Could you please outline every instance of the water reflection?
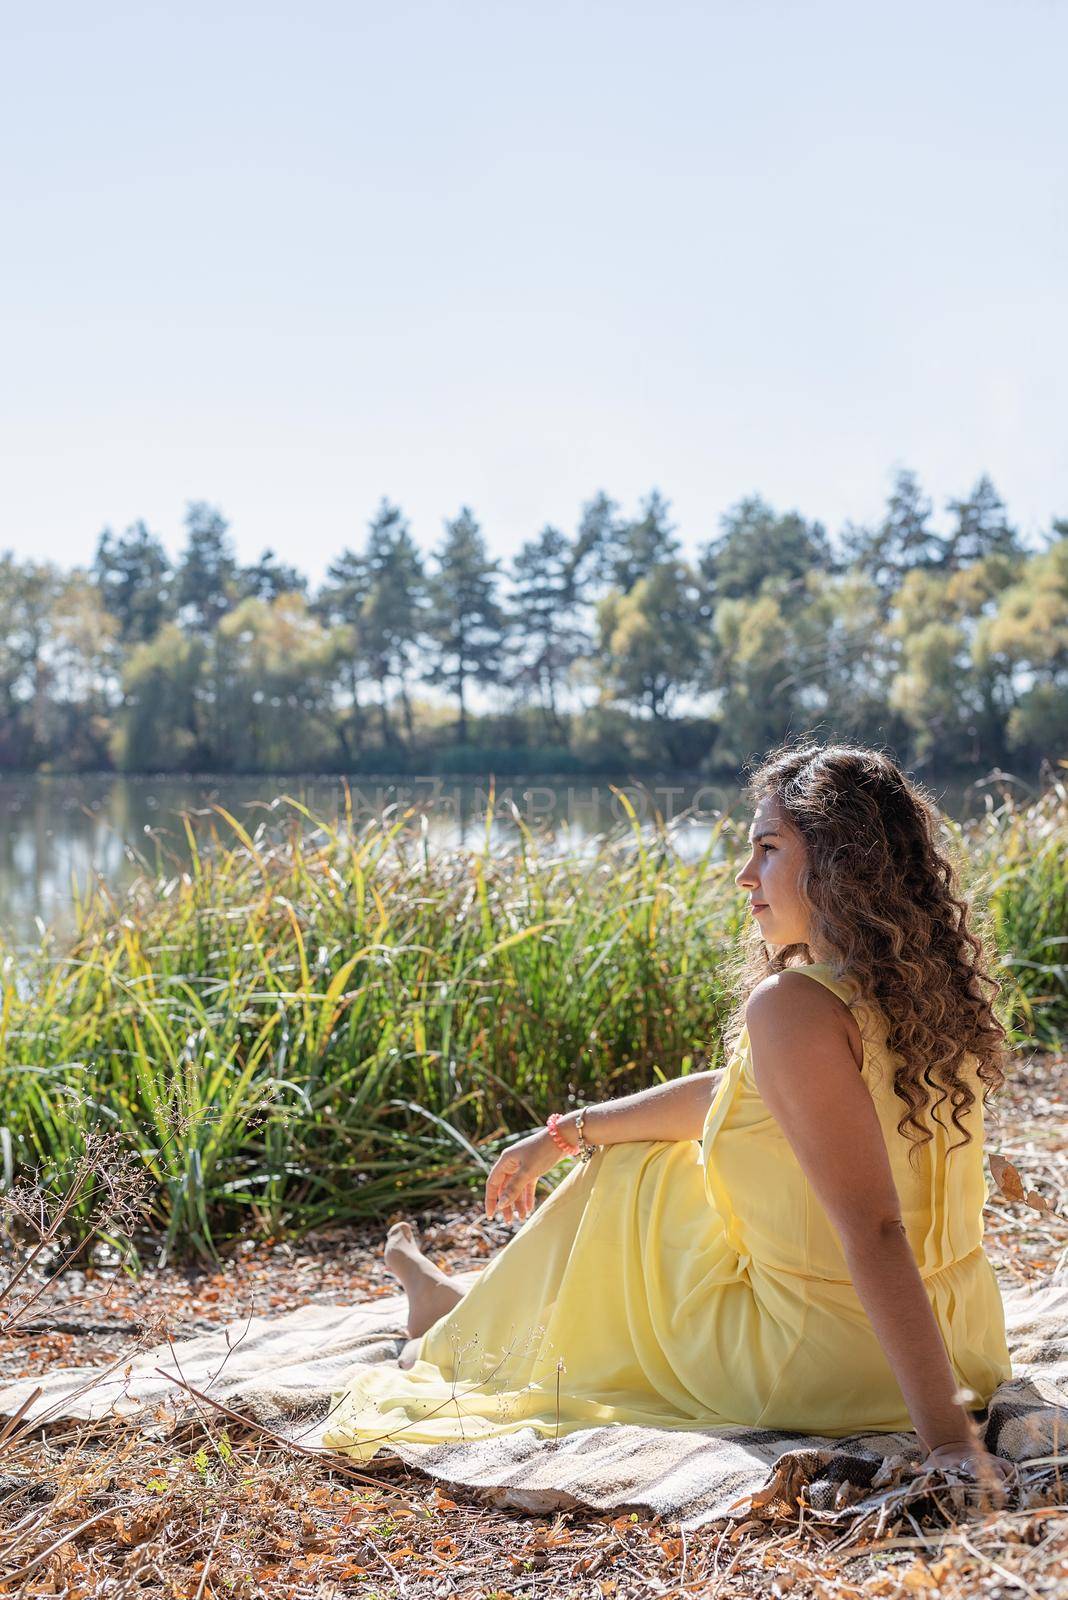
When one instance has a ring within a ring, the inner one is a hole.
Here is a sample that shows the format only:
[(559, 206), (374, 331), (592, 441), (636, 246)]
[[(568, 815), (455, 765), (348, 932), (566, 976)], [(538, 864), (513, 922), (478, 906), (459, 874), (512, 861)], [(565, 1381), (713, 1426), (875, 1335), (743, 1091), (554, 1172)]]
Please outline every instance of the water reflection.
[[(172, 870), (189, 856), (180, 814), (221, 805), (252, 831), (261, 821), (280, 826), (292, 812), (274, 801), (287, 794), (332, 824), (344, 816), (346, 800), (344, 781), (334, 776), (178, 777), (118, 777), (107, 774), (0, 776), (0, 931), (14, 944), (36, 943), (47, 925), (62, 935), (71, 929), (76, 894), (98, 876), (120, 890), (142, 869)], [(426, 777), (352, 779), (349, 791), (355, 829), (387, 810), (395, 818), (411, 805), (426, 816), (430, 845), (439, 848), (474, 848), (499, 853), (515, 850), (520, 832), (511, 809), (514, 805), (523, 824), (539, 833), (551, 830), (560, 849), (581, 852), (594, 848), (598, 837), (627, 823), (627, 806), (613, 788), (622, 791), (647, 830), (654, 828), (657, 815), (672, 826), (674, 849), (689, 859), (706, 850), (715, 818), (740, 800), (737, 788), (673, 780), (497, 780), (490, 820), (490, 781)], [(950, 815), (964, 815), (965, 793), (959, 790), (939, 796)]]

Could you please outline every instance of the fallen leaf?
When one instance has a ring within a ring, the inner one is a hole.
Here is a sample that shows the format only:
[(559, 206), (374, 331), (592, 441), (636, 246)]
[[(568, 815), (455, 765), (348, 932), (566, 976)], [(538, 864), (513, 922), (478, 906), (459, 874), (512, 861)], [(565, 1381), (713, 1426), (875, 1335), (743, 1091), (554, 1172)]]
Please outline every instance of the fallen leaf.
[(1011, 1200), (1022, 1203), (1044, 1215), (1054, 1214), (1054, 1208), (1051, 1202), (1035, 1190), (1026, 1190), (1020, 1174), (1014, 1165), (1005, 1158), (993, 1152), (989, 1155), (991, 1172), (1001, 1193)]

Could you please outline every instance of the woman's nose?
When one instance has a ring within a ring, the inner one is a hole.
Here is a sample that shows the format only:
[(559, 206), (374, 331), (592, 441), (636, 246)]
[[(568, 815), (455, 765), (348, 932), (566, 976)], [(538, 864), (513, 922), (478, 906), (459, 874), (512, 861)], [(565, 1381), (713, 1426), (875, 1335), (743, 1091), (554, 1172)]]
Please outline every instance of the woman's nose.
[(735, 880), (737, 887), (744, 888), (754, 884), (758, 881), (754, 869), (754, 859), (752, 856), (737, 874)]

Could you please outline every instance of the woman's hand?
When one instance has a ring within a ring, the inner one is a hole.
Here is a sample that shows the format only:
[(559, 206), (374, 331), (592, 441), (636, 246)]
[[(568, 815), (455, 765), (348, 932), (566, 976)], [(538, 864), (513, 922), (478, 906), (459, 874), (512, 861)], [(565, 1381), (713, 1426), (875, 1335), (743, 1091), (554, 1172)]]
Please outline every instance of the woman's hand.
[(487, 1178), (485, 1197), (486, 1218), (492, 1218), (499, 1206), (503, 1220), (510, 1221), (514, 1218), (522, 1220), (529, 1216), (535, 1205), (535, 1190), (538, 1179), (553, 1168), (564, 1156), (545, 1130), (539, 1130), (513, 1144), (498, 1157)]
[(1004, 1458), (992, 1454), (978, 1441), (967, 1439), (956, 1443), (942, 1444), (931, 1451), (922, 1464), (921, 1471), (939, 1470), (949, 1474), (962, 1468), (979, 1484), (987, 1486), (1000, 1495), (1004, 1484), (1014, 1471), (1013, 1464)]

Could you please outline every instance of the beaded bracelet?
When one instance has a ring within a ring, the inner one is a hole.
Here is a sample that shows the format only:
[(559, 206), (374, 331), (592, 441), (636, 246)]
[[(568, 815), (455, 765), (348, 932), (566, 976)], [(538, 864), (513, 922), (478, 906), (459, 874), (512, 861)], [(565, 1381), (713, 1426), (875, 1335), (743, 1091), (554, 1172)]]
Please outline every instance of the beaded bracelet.
[(558, 1125), (562, 1119), (561, 1113), (552, 1113), (547, 1120), (546, 1127), (553, 1141), (564, 1153), (577, 1158), (584, 1164), (591, 1160), (600, 1147), (588, 1144), (584, 1137), (583, 1128), (587, 1110), (585, 1106), (580, 1111), (577, 1121), (576, 1130), (578, 1137), (578, 1149), (567, 1143), (558, 1131)]
[(556, 1123), (561, 1121), (560, 1112), (551, 1112), (545, 1125), (548, 1129), (548, 1137), (563, 1150), (564, 1155), (576, 1155), (576, 1146), (568, 1143), (562, 1134), (556, 1132)]

